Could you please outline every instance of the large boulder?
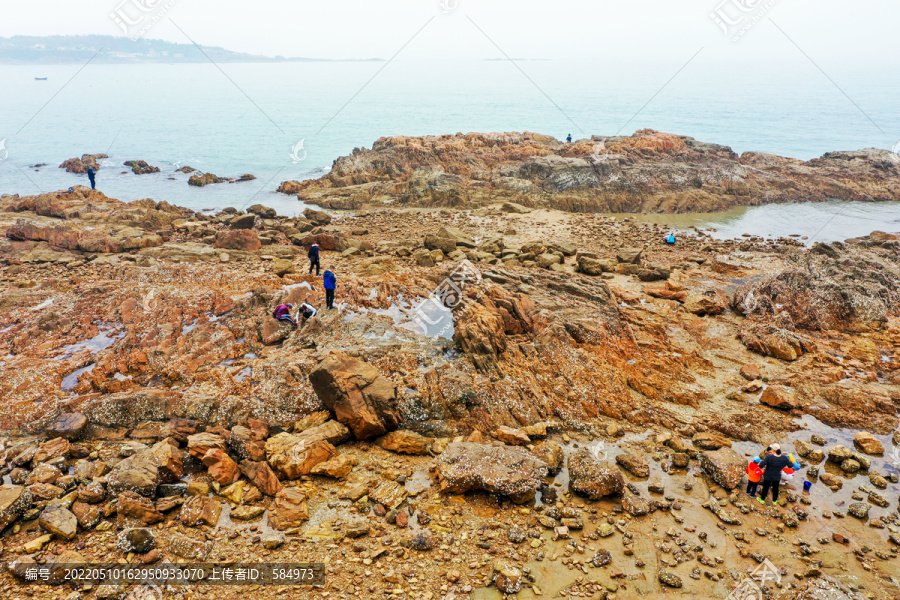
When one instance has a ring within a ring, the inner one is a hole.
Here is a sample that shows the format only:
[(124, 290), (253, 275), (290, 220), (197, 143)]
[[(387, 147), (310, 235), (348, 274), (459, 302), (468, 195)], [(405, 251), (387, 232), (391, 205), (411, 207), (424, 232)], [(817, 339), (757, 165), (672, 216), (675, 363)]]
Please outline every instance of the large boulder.
[(736, 452), (730, 448), (722, 448), (717, 450), (701, 452), (699, 456), (700, 465), (717, 484), (728, 490), (735, 489), (740, 483), (746, 467), (746, 461)]
[(45, 429), (45, 433), (51, 438), (60, 437), (71, 441), (78, 439), (87, 423), (87, 417), (83, 414), (76, 411), (71, 413), (64, 413), (60, 415), (49, 424)]
[(869, 432), (861, 431), (856, 434), (853, 441), (854, 445), (863, 453), (871, 455), (880, 455), (884, 454), (884, 447), (881, 441), (876, 438)]
[(761, 397), (759, 402), (771, 407), (783, 410), (790, 410), (798, 406), (795, 391), (791, 388), (783, 386), (772, 385), (766, 388)]
[(114, 466), (108, 478), (107, 486), (110, 493), (117, 494), (127, 491), (132, 491), (142, 496), (149, 497), (153, 495), (159, 482), (159, 468), (152, 448), (146, 448), (129, 457), (122, 460)]
[(226, 249), (246, 251), (254, 251), (261, 248), (262, 244), (254, 230), (248, 229), (233, 229), (217, 233), (214, 247)]
[(570, 457), (568, 463), (570, 483), (572, 490), (593, 500), (606, 496), (621, 493), (624, 488), (624, 479), (619, 470), (594, 458), (588, 450), (583, 448)]
[(303, 213), (304, 217), (317, 225), (327, 225), (331, 223), (332, 219), (331, 215), (327, 212), (310, 208), (306, 208)]
[(437, 235), (442, 238), (453, 240), (457, 246), (462, 246), (470, 248), (475, 248), (476, 244), (472, 238), (461, 230), (457, 228), (444, 226), (438, 231)]
[(450, 493), (462, 493), (475, 489), (481, 489), (492, 493), (505, 495), (517, 503), (525, 503), (533, 499), (543, 477), (547, 475), (547, 465), (525, 449), (507, 446), (494, 446), (475, 443), (453, 443), (448, 445), (440, 458), (438, 474), (441, 490)]
[(253, 214), (244, 214), (242, 215), (238, 215), (232, 218), (229, 222), (229, 227), (233, 230), (249, 230), (254, 228), (256, 221), (256, 216)]
[(586, 255), (578, 255), (577, 262), (578, 271), (585, 274), (593, 276), (598, 276), (605, 272), (611, 272), (615, 271), (616, 263), (615, 259), (601, 259)]
[(60, 538), (67, 540), (71, 540), (76, 536), (78, 523), (76, 516), (61, 504), (51, 504), (42, 511), (39, 518), (39, 524), (42, 529)]
[(334, 457), (336, 453), (334, 446), (327, 441), (302, 437), (283, 432), (269, 438), (266, 442), (266, 453), (268, 463), (280, 478), (291, 480), (297, 479), (301, 476), (309, 474), (313, 467)]
[(335, 413), (337, 420), (348, 426), (357, 439), (366, 439), (382, 435), (397, 428), (401, 418), (397, 404), (396, 390), (392, 382), (380, 374), (376, 368), (360, 359), (351, 357), (341, 352), (332, 352), (310, 372), (309, 379), (318, 397), (327, 408)]
[(457, 243), (452, 239), (439, 236), (432, 234), (427, 234), (424, 239), (424, 245), (427, 250), (441, 250), (446, 255), (451, 253), (456, 249)]

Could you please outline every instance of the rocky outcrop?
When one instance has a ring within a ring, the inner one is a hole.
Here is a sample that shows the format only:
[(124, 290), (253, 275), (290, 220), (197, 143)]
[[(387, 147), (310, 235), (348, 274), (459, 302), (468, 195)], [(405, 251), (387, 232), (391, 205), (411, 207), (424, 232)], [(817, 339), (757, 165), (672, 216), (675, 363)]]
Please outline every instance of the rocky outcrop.
[(866, 331), (883, 327), (891, 311), (896, 309), (900, 292), (900, 274), (889, 263), (870, 255), (864, 258), (852, 258), (848, 256), (846, 244), (835, 242), (829, 245), (817, 245), (805, 260), (775, 274), (741, 287), (733, 294), (731, 305), (748, 317), (775, 317), (788, 327), (807, 330)]
[(119, 253), (158, 246), (164, 242), (162, 237), (139, 228), (114, 226), (98, 226), (84, 227), (72, 224), (45, 225), (22, 219), (6, 230), (5, 236), (12, 240), (45, 241), (51, 246), (76, 251), (94, 253)]
[(872, 149), (850, 152), (833, 152), (807, 162), (750, 151), (739, 156), (727, 147), (648, 129), (635, 132), (632, 136), (597, 136), (568, 145), (551, 137), (533, 133), (477, 133), (417, 137), (397, 136), (378, 139), (370, 150), (363, 149), (336, 160), (330, 172), (317, 180), (282, 183), (279, 191), (298, 194), (302, 200), (336, 208), (355, 208), (374, 196), (390, 196), (400, 203), (413, 205), (454, 206), (503, 201), (525, 202), (566, 210), (585, 212), (708, 212), (739, 205), (795, 201), (856, 200), (900, 200), (900, 165), (888, 151)]
[(491, 446), (474, 443), (454, 443), (449, 445), (440, 458), (438, 476), (441, 490), (448, 493), (463, 493), (470, 490), (479, 489), (507, 496), (515, 503), (523, 503), (533, 499), (542, 477), (547, 474), (547, 465), (526, 450), (507, 446)]
[(131, 161), (126, 161), (122, 164), (131, 168), (133, 173), (139, 175), (156, 173), (161, 172), (159, 168), (148, 164), (145, 160), (133, 160)]
[(384, 434), (397, 428), (400, 422), (400, 416), (396, 404), (397, 400), (395, 386), (373, 366), (363, 361), (340, 352), (332, 352), (316, 366), (309, 376), (309, 380), (322, 403), (335, 414), (337, 420), (349, 427), (357, 439), (366, 439)]
[(85, 154), (80, 158), (73, 158), (65, 161), (58, 166), (70, 173), (77, 173), (81, 174), (86, 173), (89, 168), (96, 170), (101, 169), (97, 159), (102, 159), (109, 158), (107, 154)]
[(192, 175), (188, 180), (188, 184), (195, 187), (203, 187), (207, 185), (220, 183), (226, 181), (226, 180), (211, 173), (204, 173), (202, 174)]

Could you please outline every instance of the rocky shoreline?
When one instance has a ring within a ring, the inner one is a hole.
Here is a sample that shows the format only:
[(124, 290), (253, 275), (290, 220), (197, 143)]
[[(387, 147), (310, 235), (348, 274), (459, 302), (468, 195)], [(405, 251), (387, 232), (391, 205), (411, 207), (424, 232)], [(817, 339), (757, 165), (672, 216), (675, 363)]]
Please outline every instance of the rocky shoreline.
[[(116, 586), (36, 586), (22, 578), (27, 566), (115, 560), (139, 565), (181, 561), (323, 562), (327, 578), (322, 587), (258, 586), (248, 592), (258, 598), (538, 598), (729, 597), (759, 565), (774, 564), (765, 598), (893, 598), (900, 595), (897, 408), (900, 404), (900, 237), (887, 233), (807, 248), (792, 239), (717, 240), (696, 232), (667, 247), (661, 226), (571, 211), (592, 192), (541, 192), (545, 201), (492, 184), (476, 191), (478, 164), (467, 174), (444, 172), (464, 203), (430, 190), (404, 201), (422, 175), (418, 166), (403, 177), (383, 157), (418, 152), (452, 163), (440, 144), (486, 143), (449, 136), (425, 151), (392, 138), (349, 158), (326, 177), (294, 192), (325, 207), (367, 202), (352, 215), (311, 210), (288, 219), (261, 205), (209, 215), (154, 201), (123, 203), (85, 188), (33, 197), (0, 196), (0, 416), (3, 484), (0, 488), (2, 598), (124, 598), (135, 590)], [(761, 505), (743, 493), (742, 477), (749, 457), (776, 441), (803, 463), (777, 507)], [(606, 143), (611, 153), (643, 153), (651, 162), (667, 152), (705, 152), (712, 161), (737, 161), (722, 148), (641, 132)], [(896, 182), (869, 177), (873, 156), (834, 156), (788, 167), (798, 173), (848, 163), (841, 189), (891, 196)], [(315, 240), (338, 275), (337, 311), (325, 311), (320, 279), (307, 276), (306, 247)], [(502, 172), (514, 145), (544, 160), (551, 142), (539, 138), (488, 145), (483, 163)], [(478, 274), (457, 292), (456, 310), (422, 308), (466, 264)], [(269, 317), (276, 303), (308, 301), (321, 310), (298, 330)], [(660, 183), (675, 205), (635, 203), (636, 191), (622, 192), (620, 207), (687, 210), (698, 205)], [(238, 597), (248, 587), (164, 589), (165, 598)], [(769, 157), (770, 171), (747, 167), (757, 185), (781, 186), (786, 164)], [(626, 179), (643, 169), (639, 161), (622, 163)]]
[(599, 136), (563, 143), (548, 135), (528, 132), (478, 133), (418, 137), (398, 136), (377, 139), (371, 150), (363, 148), (336, 160), (330, 172), (316, 180), (282, 182), (278, 191), (329, 209), (356, 209), (364, 206), (476, 208), (506, 201), (530, 207), (586, 213), (668, 213), (715, 212), (738, 206), (753, 206), (784, 202), (811, 202), (831, 200), (900, 201), (900, 157), (891, 151), (875, 149), (829, 153), (807, 162), (760, 152), (746, 152), (739, 156), (727, 146), (697, 141), (691, 137), (649, 130), (639, 130), (631, 136)]

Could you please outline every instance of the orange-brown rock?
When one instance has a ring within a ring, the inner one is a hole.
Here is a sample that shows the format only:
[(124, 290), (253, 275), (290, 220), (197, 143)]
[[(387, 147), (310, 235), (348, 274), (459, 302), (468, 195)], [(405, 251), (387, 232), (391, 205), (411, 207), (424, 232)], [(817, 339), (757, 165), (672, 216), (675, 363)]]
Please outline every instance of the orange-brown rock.
[(252, 252), (261, 248), (262, 244), (256, 232), (250, 229), (237, 229), (235, 230), (221, 231), (216, 236), (215, 247), (225, 249), (239, 250)]
[(406, 430), (395, 430), (377, 439), (376, 443), (383, 448), (390, 451), (406, 454), (417, 455), (427, 455), (430, 451), (430, 441), (429, 439), (414, 432)]
[(207, 467), (210, 476), (222, 485), (228, 485), (236, 481), (240, 476), (240, 472), (237, 463), (224, 451), (218, 448), (210, 448), (202, 457), (201, 462)]
[(266, 462), (246, 460), (240, 463), (240, 470), (243, 475), (263, 493), (269, 496), (275, 496), (282, 489), (282, 485), (275, 474)]
[(322, 403), (335, 413), (337, 420), (348, 426), (357, 439), (366, 439), (380, 435), (397, 428), (400, 418), (396, 403), (396, 391), (394, 385), (373, 366), (357, 358), (351, 357), (341, 352), (331, 352), (325, 359), (321, 361), (309, 375), (309, 380)]
[(355, 208), (373, 196), (389, 196), (399, 203), (436, 206), (457, 206), (509, 200), (520, 201), (523, 196), (550, 207), (587, 212), (704, 212), (724, 209), (739, 204), (757, 204), (773, 202), (841, 200), (900, 200), (900, 165), (888, 151), (870, 149), (851, 152), (831, 152), (809, 162), (749, 151), (739, 156), (727, 147), (648, 129), (626, 136), (593, 136), (590, 142), (566, 145), (551, 137), (533, 133), (476, 133), (418, 137), (398, 136), (379, 138), (371, 147), (337, 159), (329, 172), (317, 180), (284, 183), (280, 190), (327, 207)]
[(119, 494), (117, 500), (116, 509), (119, 514), (124, 516), (133, 518), (149, 525), (164, 520), (163, 514), (157, 510), (152, 501), (130, 490)]
[(300, 526), (310, 518), (307, 503), (307, 496), (305, 491), (295, 487), (288, 487), (281, 490), (276, 496), (274, 504), (269, 515), (269, 522), (274, 529), (283, 530)]
[(194, 527), (202, 523), (212, 527), (216, 527), (220, 517), (222, 509), (222, 505), (213, 498), (202, 496), (192, 496), (185, 501), (180, 512), (180, 520), (182, 524), (190, 527)]
[(224, 452), (227, 450), (226, 442), (222, 436), (212, 433), (205, 432), (188, 436), (187, 441), (187, 446), (189, 454), (198, 461), (202, 459), (210, 449), (218, 449)]
[(268, 463), (281, 479), (293, 480), (309, 473), (314, 466), (331, 458), (337, 453), (334, 446), (327, 441), (321, 440), (302, 439), (295, 435), (283, 432), (266, 440), (266, 451)]

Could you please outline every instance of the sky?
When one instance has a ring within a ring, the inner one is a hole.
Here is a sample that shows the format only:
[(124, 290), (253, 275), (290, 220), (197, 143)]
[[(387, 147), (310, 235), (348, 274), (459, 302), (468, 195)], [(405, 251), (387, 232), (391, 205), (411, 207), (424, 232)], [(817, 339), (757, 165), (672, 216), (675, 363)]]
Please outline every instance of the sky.
[[(896, 24), (900, 22), (900, 2), (850, 2), (846, 0), (297, 0), (87, 0), (0, 0), (0, 35), (123, 34), (110, 14), (134, 15), (142, 3), (150, 14), (164, 13), (144, 37), (180, 42), (190, 41), (254, 54), (327, 58), (389, 58), (399, 51), (404, 59), (502, 58), (627, 58), (648, 59), (688, 56), (703, 47), (703, 61), (727, 60), (740, 61), (777, 60), (789, 53), (804, 52), (818, 62), (853, 61), (880, 62), (896, 70)], [(735, 24), (725, 26), (732, 39), (744, 25), (751, 25), (737, 41), (731, 40), (710, 15)]]

